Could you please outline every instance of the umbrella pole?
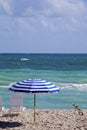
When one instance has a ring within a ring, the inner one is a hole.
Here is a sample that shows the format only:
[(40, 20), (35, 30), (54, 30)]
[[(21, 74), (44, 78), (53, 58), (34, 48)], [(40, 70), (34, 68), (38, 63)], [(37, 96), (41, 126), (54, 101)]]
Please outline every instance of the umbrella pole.
[(36, 94), (34, 94), (34, 122), (36, 122)]

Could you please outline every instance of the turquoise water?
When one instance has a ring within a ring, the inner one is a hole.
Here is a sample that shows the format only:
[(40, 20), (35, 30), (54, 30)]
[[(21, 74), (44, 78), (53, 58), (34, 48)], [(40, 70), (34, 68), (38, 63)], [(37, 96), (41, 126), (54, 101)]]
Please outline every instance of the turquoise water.
[[(53, 82), (55, 84), (60, 87), (60, 92), (57, 94), (37, 94), (37, 108), (45, 108), (66, 109), (68, 108), (69, 109), (73, 108), (72, 104), (75, 103), (79, 105), (84, 109), (87, 109), (87, 54), (0, 54), (0, 95), (2, 96), (3, 100), (3, 105), (6, 107), (10, 107), (10, 100), (9, 102), (10, 95), (14, 94), (13, 93), (8, 91), (9, 85), (9, 84), (22, 80), (32, 78), (38, 78), (45, 79), (45, 80)], [(24, 105), (25, 106), (29, 108), (33, 108), (33, 94), (21, 94), (23, 95)]]

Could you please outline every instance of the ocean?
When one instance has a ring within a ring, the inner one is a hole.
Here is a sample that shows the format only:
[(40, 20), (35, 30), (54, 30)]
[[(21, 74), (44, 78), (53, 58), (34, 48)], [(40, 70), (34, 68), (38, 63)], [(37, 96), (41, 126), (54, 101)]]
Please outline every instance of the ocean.
[[(72, 104), (74, 103), (81, 107), (83, 109), (87, 109), (87, 54), (10, 54), (2, 53), (4, 54), (0, 54), (0, 96), (2, 96), (3, 101), (3, 105), (4, 107), (9, 108), (10, 106), (10, 96), (14, 94), (8, 90), (9, 86), (11, 83), (20, 81), (26, 79), (34, 78), (45, 79), (45, 80), (53, 83), (59, 87), (60, 87), (60, 92), (56, 94), (37, 94), (37, 108), (40, 109), (66, 109), (73, 109), (73, 105)], [(33, 94), (22, 94), (24, 102), (24, 106), (27, 108), (33, 108)]]

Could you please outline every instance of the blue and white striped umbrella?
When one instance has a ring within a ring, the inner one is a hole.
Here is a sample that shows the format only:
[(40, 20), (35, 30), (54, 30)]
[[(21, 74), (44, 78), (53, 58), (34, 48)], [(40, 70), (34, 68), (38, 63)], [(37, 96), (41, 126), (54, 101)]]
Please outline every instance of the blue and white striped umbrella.
[(36, 111), (35, 113), (36, 101), (36, 93), (58, 93), (60, 89), (58, 89), (60, 88), (56, 86), (50, 82), (46, 82), (46, 80), (36, 79), (27, 79), (29, 80), (24, 80), (10, 85), (9, 90), (16, 92), (29, 93), (33, 93), (34, 95), (34, 122), (36, 120), (35, 115)]
[(10, 88), (8, 89), (15, 92), (32, 93), (48, 93), (48, 92), (52, 93), (56, 92), (55, 93), (59, 91), (59, 88), (50, 82), (46, 82), (46, 80), (36, 79), (27, 79), (29, 80), (24, 80), (20, 82), (14, 83), (16, 84), (11, 84)]

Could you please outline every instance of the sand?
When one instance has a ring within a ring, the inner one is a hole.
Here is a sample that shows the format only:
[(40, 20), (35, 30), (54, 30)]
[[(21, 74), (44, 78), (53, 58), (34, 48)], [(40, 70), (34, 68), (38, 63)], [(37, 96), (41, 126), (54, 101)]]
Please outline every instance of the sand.
[(49, 109), (39, 110), (37, 108), (36, 113), (36, 122), (34, 122), (34, 119), (33, 114), (34, 116), (34, 111), (30, 109), (27, 109), (19, 113), (10, 113), (8, 112), (10, 111), (6, 110), (2, 112), (0, 112), (0, 130), (87, 130), (87, 110), (82, 110), (83, 113), (79, 113), (79, 111), (74, 109), (72, 110), (47, 110)]

